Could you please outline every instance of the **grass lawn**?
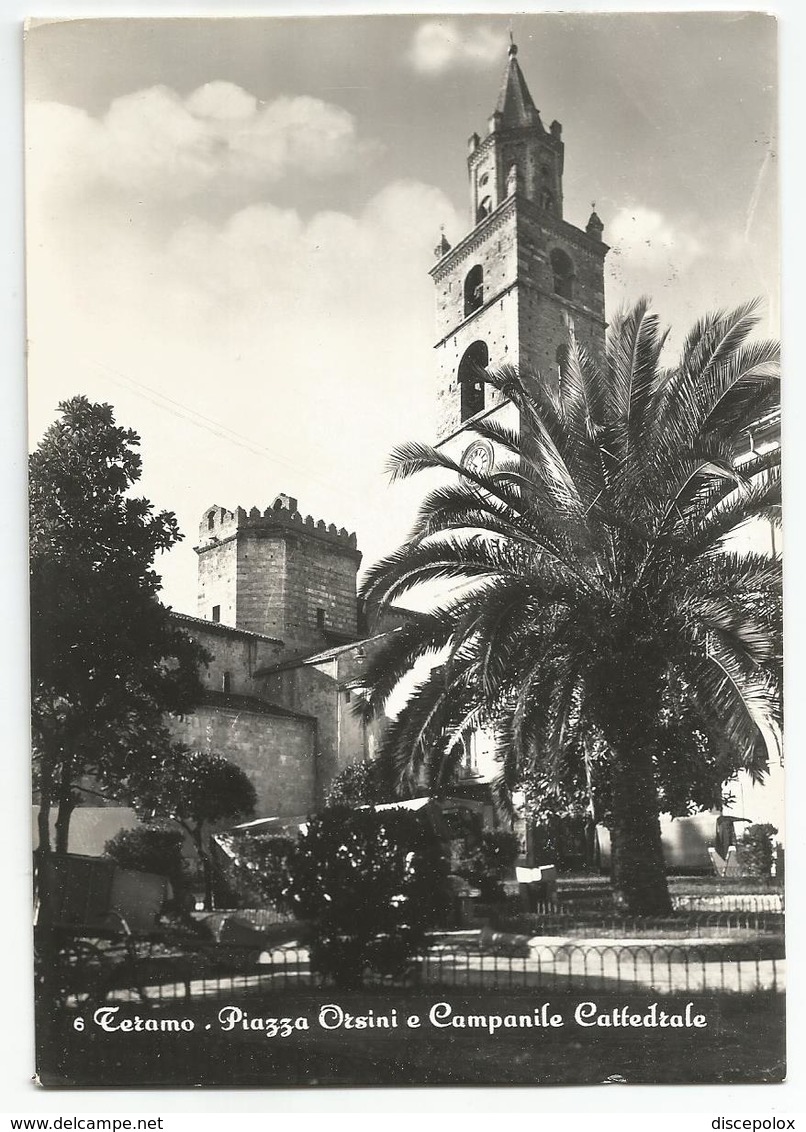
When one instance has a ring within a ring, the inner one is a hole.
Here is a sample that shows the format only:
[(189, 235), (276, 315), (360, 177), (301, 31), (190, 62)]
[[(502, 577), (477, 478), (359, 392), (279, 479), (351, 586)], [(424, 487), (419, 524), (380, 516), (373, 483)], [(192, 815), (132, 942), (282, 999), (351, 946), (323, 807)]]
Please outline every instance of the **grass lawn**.
[[(507, 994), (446, 991), (435, 987), (430, 991), (380, 993), (315, 991), (231, 999), (251, 1020), (272, 1017), (305, 1018), (311, 1028), (269, 1038), (264, 1030), (244, 1029), (240, 1022), (224, 1033), (217, 1014), (225, 1002), (185, 1003), (179, 999), (170, 1010), (124, 1005), (112, 1019), (180, 1019), (193, 1021), (194, 1029), (183, 1032), (105, 1032), (92, 1022), (92, 1011), (82, 1015), (85, 1029), (75, 1030), (73, 1014), (55, 1027), (49, 1048), (39, 1051), (39, 1078), (46, 1086), (245, 1086), (572, 1084), (599, 1083), (614, 1075), (631, 1083), (776, 1082), (784, 1078), (784, 997), (776, 994), (649, 997), (645, 994), (591, 995), (601, 1016), (628, 1006), (628, 1013), (645, 1014), (652, 1001), (669, 1013), (682, 1011), (689, 1000), (708, 1023), (704, 1028), (620, 1028), (578, 1025), (573, 1016), (582, 996), (540, 991)], [(531, 1016), (544, 1002), (565, 1020), (563, 1027), (477, 1028), (436, 1027), (429, 1022), (429, 1011), (438, 1002), (449, 1002), (453, 1016)], [(324, 1003), (335, 1003), (352, 1016), (397, 1016), (398, 1028), (321, 1028), (318, 1011)], [(408, 1028), (405, 1020), (415, 1014), (422, 1020), (419, 1028)]]

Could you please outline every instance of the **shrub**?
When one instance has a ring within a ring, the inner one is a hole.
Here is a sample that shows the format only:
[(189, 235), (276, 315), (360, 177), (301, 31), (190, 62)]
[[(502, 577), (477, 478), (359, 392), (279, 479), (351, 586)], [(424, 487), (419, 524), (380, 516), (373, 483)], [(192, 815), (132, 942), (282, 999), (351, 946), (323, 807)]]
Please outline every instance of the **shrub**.
[(504, 895), (502, 881), (511, 870), (518, 855), (520, 847), (518, 837), (512, 832), (505, 830), (489, 830), (482, 833), (479, 843), (475, 848), (469, 849), (455, 871), (480, 891), (482, 902), (491, 902), (501, 899)]
[(166, 828), (140, 826), (122, 830), (105, 844), (105, 855), (113, 860), (122, 868), (163, 875), (170, 878), (183, 873), (182, 845), (184, 839), (182, 831)]
[(396, 798), (396, 794), (389, 770), (385, 763), (376, 761), (355, 763), (344, 768), (332, 782), (325, 803), (327, 807), (349, 806), (355, 808), (393, 802)]
[(776, 827), (768, 823), (750, 825), (741, 836), (738, 842), (738, 854), (742, 871), (751, 876), (768, 877), (772, 876), (773, 850), (773, 838), (778, 832)]
[(414, 813), (399, 808), (381, 812), (370, 809), (354, 811), (346, 807), (332, 807), (311, 820), (287, 860), (288, 882), (282, 901), (288, 911), (312, 926), (311, 966), (340, 987), (360, 986), (366, 968), (386, 976), (402, 973), (425, 942), (427, 931), (443, 919), (447, 903), (446, 868), (442, 847), (432, 828)]
[(234, 897), (239, 906), (250, 907), (261, 906), (267, 903), (276, 907), (280, 907), (289, 884), (288, 862), (295, 849), (296, 843), (291, 837), (277, 835), (229, 834), (227, 838), (227, 847), (235, 857), (224, 865), (220, 857), (216, 861), (229, 893)]

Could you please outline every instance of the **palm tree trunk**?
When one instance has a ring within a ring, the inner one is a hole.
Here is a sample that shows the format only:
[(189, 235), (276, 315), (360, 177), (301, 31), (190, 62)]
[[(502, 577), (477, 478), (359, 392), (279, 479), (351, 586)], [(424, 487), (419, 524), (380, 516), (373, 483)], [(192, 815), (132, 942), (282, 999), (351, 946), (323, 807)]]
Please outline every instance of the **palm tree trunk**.
[(669, 914), (671, 908), (662, 850), (657, 795), (651, 757), (647, 750), (632, 751), (628, 749), (614, 752), (612, 768), (612, 872), (614, 895), (617, 906), (631, 914), (659, 916)]

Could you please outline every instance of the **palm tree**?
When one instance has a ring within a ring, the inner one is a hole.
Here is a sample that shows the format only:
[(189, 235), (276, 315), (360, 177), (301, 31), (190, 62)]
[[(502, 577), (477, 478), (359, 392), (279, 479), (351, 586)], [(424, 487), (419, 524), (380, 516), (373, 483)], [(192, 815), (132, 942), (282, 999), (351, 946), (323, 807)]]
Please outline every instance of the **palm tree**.
[(749, 427), (778, 405), (778, 346), (749, 340), (756, 304), (703, 317), (686, 338), (678, 364), (666, 369), (660, 360), (666, 337), (644, 299), (610, 326), (605, 360), (599, 365), (569, 333), (568, 349), (554, 383), (507, 368), (483, 374), (520, 412), (518, 432), (489, 417), (473, 420), (469, 430), (497, 446), (496, 469), (479, 475), (432, 447), (412, 442), (396, 449), (389, 463), (392, 480), (439, 468), (445, 482), (427, 492), (408, 541), (368, 571), (362, 596), (387, 604), (418, 588), (437, 590), (428, 613), (392, 635), (361, 677), (361, 709), (368, 718), (380, 712), (395, 687), (422, 656), (436, 661), (387, 730), (383, 748), (401, 780), (424, 774), (437, 780), (462, 736), (479, 727), (495, 730), (501, 769), (497, 787), (502, 799), (530, 769), (550, 770), (595, 742), (605, 743), (609, 761), (614, 892), (618, 905), (634, 913), (662, 914), (670, 908), (660, 841), (656, 773), (666, 750), (661, 721), (677, 708), (760, 779), (782, 714), (779, 691), (781, 563), (777, 556), (732, 553), (725, 544), (740, 525), (757, 518), (779, 521), (780, 451), (753, 454), (737, 466), (736, 455)]

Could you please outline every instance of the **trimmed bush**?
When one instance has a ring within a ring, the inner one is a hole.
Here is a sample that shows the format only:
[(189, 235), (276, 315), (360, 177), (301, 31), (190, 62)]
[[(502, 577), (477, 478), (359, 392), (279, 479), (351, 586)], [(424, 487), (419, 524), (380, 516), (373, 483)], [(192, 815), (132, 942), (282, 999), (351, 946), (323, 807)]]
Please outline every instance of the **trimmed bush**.
[(778, 832), (777, 828), (768, 823), (750, 825), (741, 836), (738, 841), (738, 855), (741, 868), (744, 873), (751, 876), (768, 877), (772, 876), (773, 852), (773, 838)]
[(124, 829), (106, 843), (104, 853), (122, 868), (163, 875), (170, 878), (183, 872), (182, 846), (184, 838), (182, 831), (166, 828), (141, 826), (130, 829)]

